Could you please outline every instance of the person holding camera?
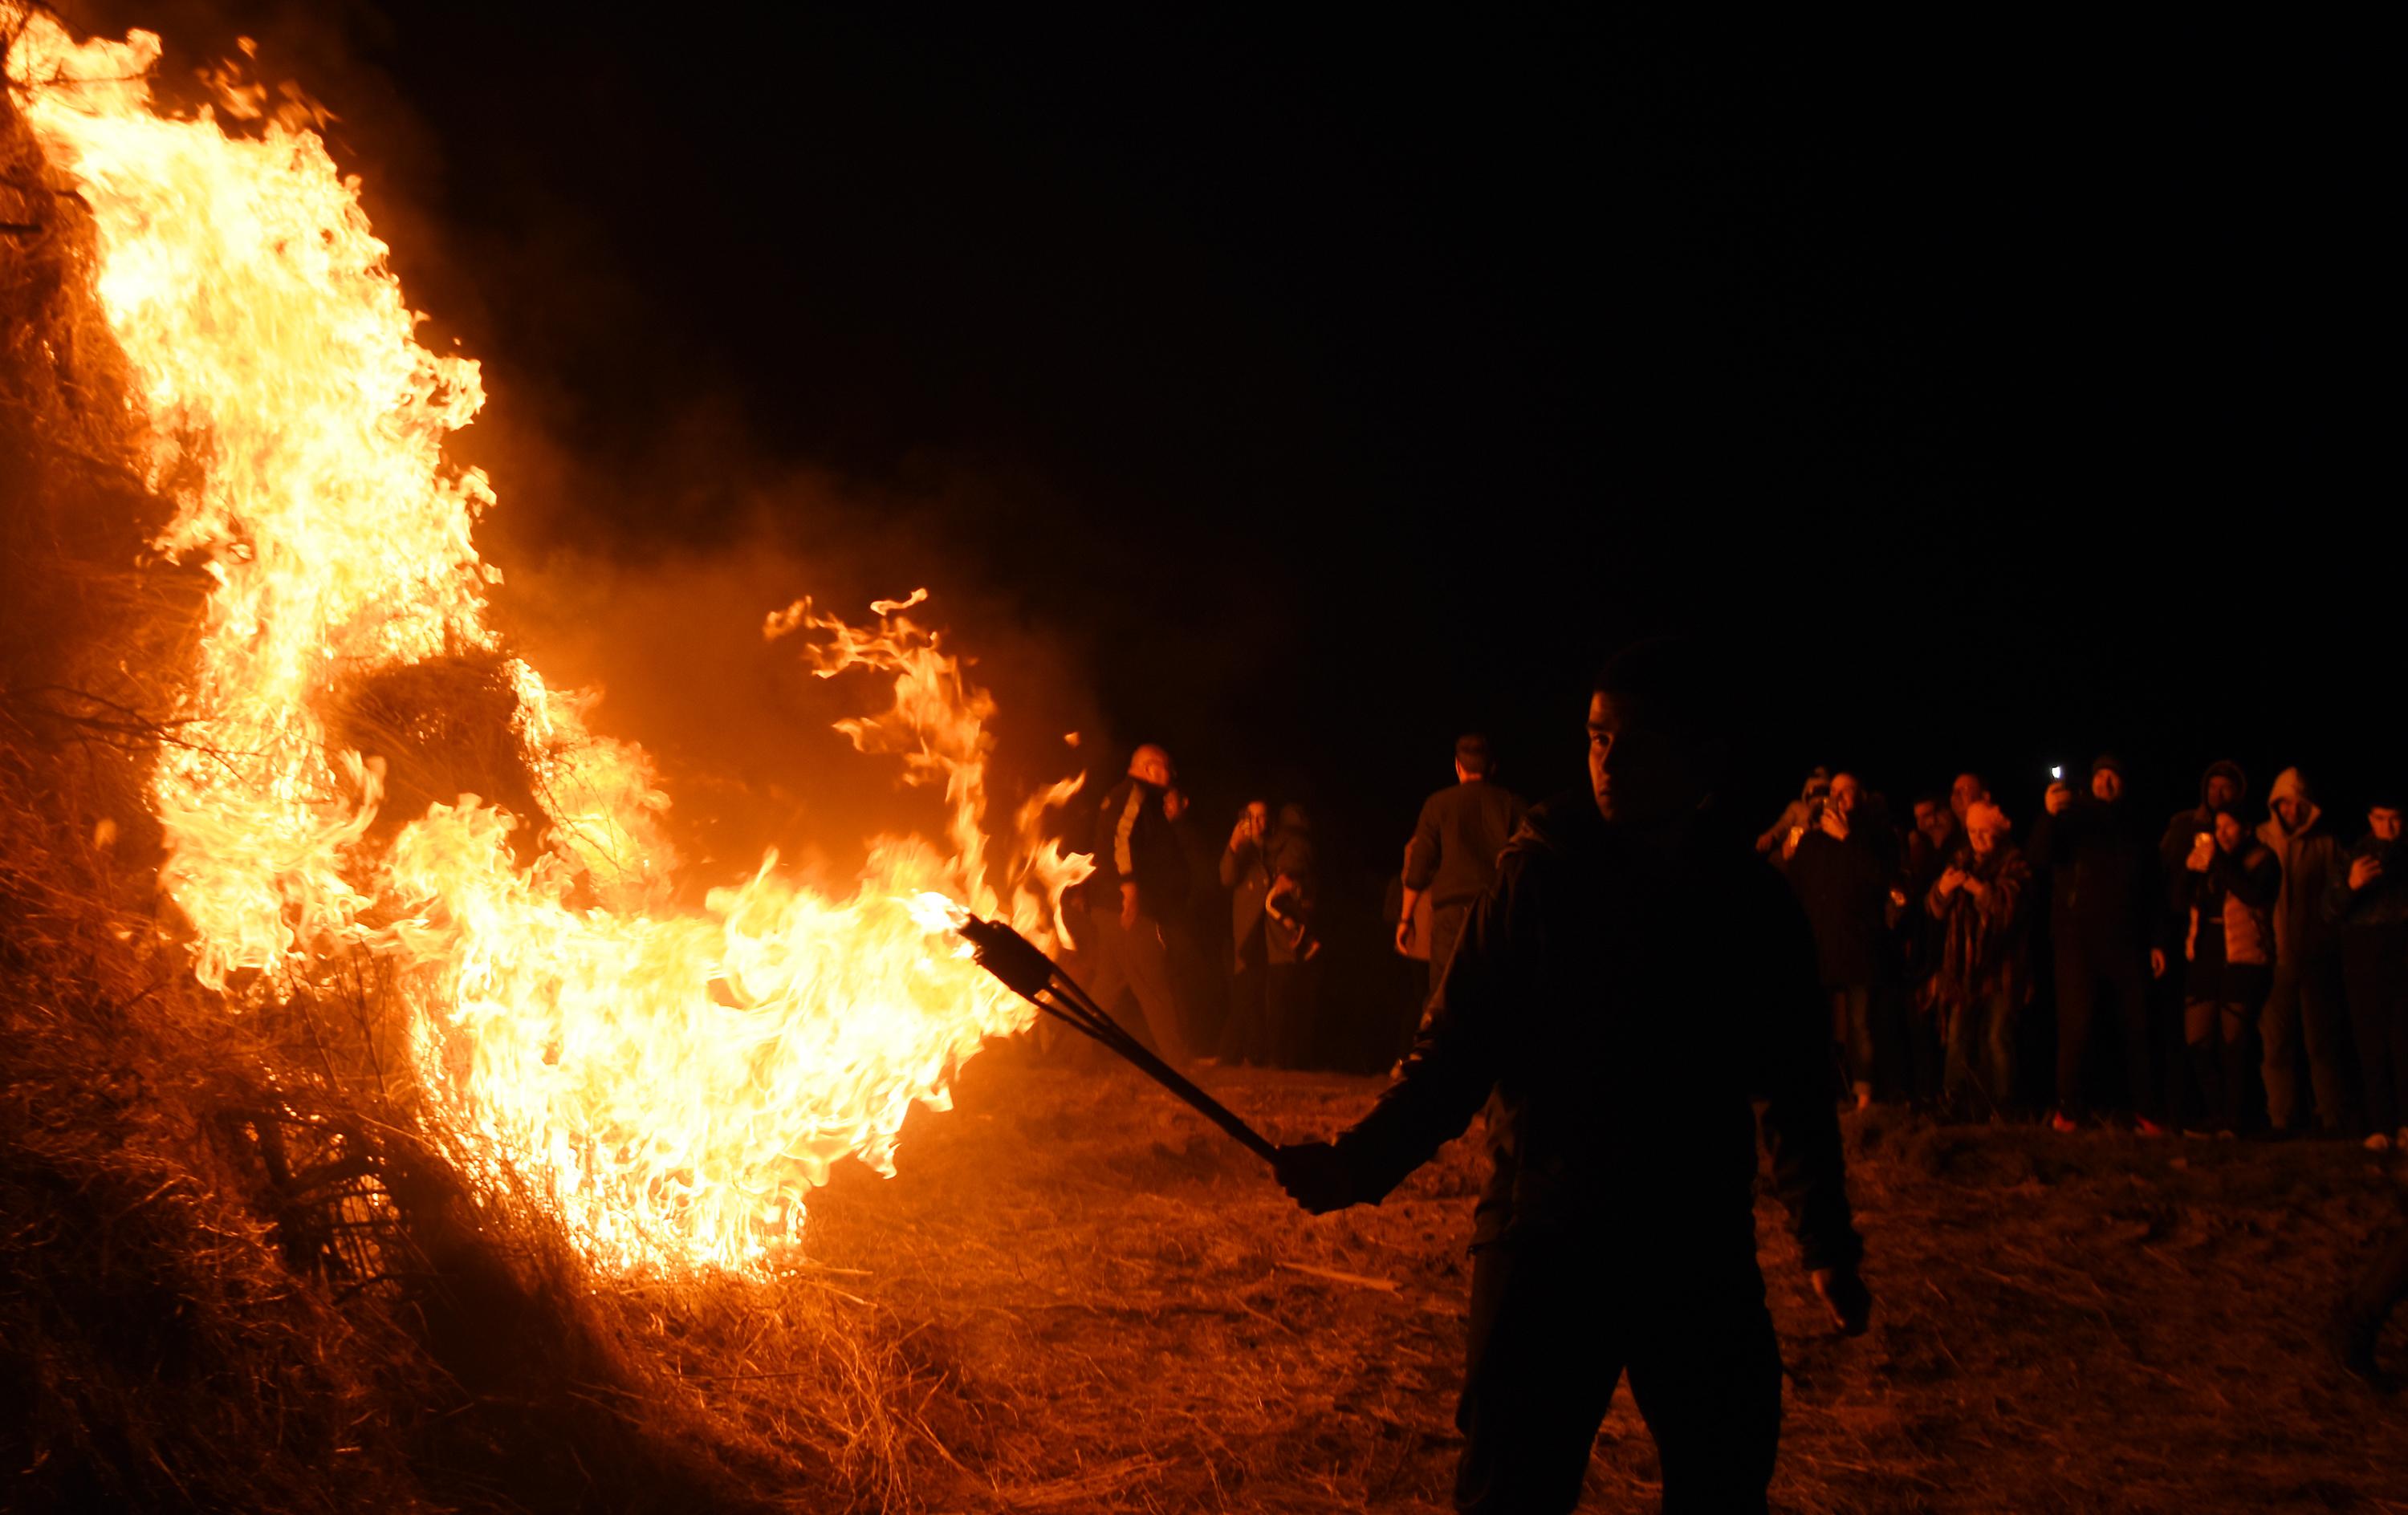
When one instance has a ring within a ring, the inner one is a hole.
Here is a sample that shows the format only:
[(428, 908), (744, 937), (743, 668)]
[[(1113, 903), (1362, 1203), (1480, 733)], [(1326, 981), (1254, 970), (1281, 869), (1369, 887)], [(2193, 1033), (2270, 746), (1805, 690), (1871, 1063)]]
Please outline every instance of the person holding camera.
[(1238, 818), (1218, 864), (1218, 877), (1228, 895), (1232, 944), (1228, 1013), (1218, 1046), (1218, 1060), (1226, 1065), (1268, 1065), (1270, 1058), (1268, 1005), (1268, 949), (1265, 903), (1275, 877), (1268, 856), (1273, 810), (1268, 799), (1249, 800)]
[(2002, 1112), (2013, 1095), (2016, 1016), (2028, 990), (2022, 906), (2030, 879), (2029, 865), (2009, 838), (2010, 824), (2002, 809), (1984, 799), (1968, 808), (1966, 845), (1956, 850), (1922, 896), (1925, 911), (1941, 925), (1940, 963), (1934, 977), (1934, 1002), (1942, 1020), (1944, 1050), (1942, 1101), (1954, 1111), (1974, 1092), (1985, 1096), (1991, 1114)]
[(2271, 988), (2275, 944), (2272, 912), (2283, 884), (2281, 865), (2272, 850), (2256, 839), (2234, 809), (2216, 810), (2211, 829), (2199, 832), (2173, 889), (2187, 900), (2185, 1036), (2194, 1076), (2217, 1135), (2230, 1136), (2238, 1132), (2247, 1080), (2246, 1036)]
[(1902, 881), (1883, 845), (1882, 829), (1863, 813), (1861, 784), (1854, 774), (1834, 774), (1828, 797), (1815, 814), (1813, 828), (1786, 844), (1787, 876), (1813, 930), (1822, 984), (1830, 1000), (1834, 1038), (1840, 1043), (1856, 1109), (1872, 1105), (1881, 1062), (1875, 1018), (1891, 976), (1887, 942), (1892, 890)]
[(2369, 808), (2369, 833), (2351, 851), (2345, 872), (2328, 889), (2326, 916), (2338, 929), (2345, 995), (2359, 1058), (2365, 1098), (2366, 1145), (2373, 1151), (2408, 1148), (2408, 846), (2402, 846), (2403, 805), (2398, 793), (2385, 793)]
[(2035, 872), (2050, 876), (2051, 926), (2058, 1017), (2057, 1109), (2050, 1123), (2060, 1132), (2074, 1131), (2088, 1110), (2086, 1070), (2095, 1023), (2102, 1012), (2113, 1019), (2122, 1040), (2131, 1117), (2141, 1135), (2161, 1136), (2147, 1015), (2147, 982), (2167, 971), (2166, 913), (2157, 854), (2135, 826), (2125, 800), (2125, 775), (2119, 760), (2106, 754), (2094, 761), (2086, 795), (2059, 779), (2045, 791), (2045, 813), (2034, 827), (2028, 856)]

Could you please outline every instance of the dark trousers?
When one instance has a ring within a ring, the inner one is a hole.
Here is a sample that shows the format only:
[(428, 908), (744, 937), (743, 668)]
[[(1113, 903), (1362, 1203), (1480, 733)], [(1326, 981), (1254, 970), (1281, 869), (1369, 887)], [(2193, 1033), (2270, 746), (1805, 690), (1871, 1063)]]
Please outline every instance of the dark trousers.
[(1570, 1512), (1578, 1502), (1593, 1444), (1623, 1374), (1657, 1447), (1664, 1476), (1664, 1511), (1737, 1515), (1764, 1510), (1778, 1443), (1782, 1365), (1753, 1254), (1734, 1258), (1718, 1287), (1694, 1273), (1670, 1289), (1616, 1287), (1591, 1247), (1502, 1244), (1485, 1247), (1475, 1256), (1465, 1381), (1456, 1419), (1465, 1438), (1454, 1499), (1462, 1512)]
[(2366, 1124), (2370, 1131), (2390, 1133), (2408, 1127), (2408, 931), (2376, 928), (2352, 931), (2344, 936), (2343, 965), (2349, 1016), (2358, 1050), (2364, 1091)]
[(1943, 1094), (1953, 1108), (1962, 1100), (1996, 1115), (2013, 1099), (2017, 1015), (2013, 994), (2005, 984), (1997, 984), (1970, 993), (1963, 1000), (1941, 1006), (1945, 1021)]
[(1464, 899), (1432, 907), (1430, 920), (1430, 986), (1435, 989), (1467, 924), (1474, 900)]
[(1126, 1027), (1148, 1041), (1165, 1061), (1176, 1065), (1186, 1062), (1188, 1054), (1161, 928), (1154, 920), (1140, 916), (1134, 928), (1123, 928), (1118, 912), (1090, 911), (1090, 928), (1097, 964), (1084, 988), (1108, 1013), (1120, 1017), (1116, 1005), (1124, 987), (1133, 994), (1140, 1008), (1143, 1024)]
[(1832, 1007), (1834, 1038), (1842, 1050), (1847, 1078), (1856, 1092), (1870, 1094), (1879, 1080), (1879, 1050), (1874, 1029), (1875, 990), (1870, 983), (1829, 990)]
[(2329, 1132), (2348, 1129), (2352, 1116), (2343, 1045), (2345, 1036), (2338, 989), (2328, 957), (2279, 960), (2273, 969), (2272, 990), (2258, 1018), (2269, 1123), (2277, 1130), (2290, 1130), (2297, 1117), (2299, 1053), (2305, 1050), (2317, 1125)]
[(1307, 960), (1271, 963), (1267, 969), (1266, 999), (1269, 1034), (1269, 1066), (1298, 1069), (1314, 1065), (1319, 1019), (1318, 1007), (1319, 962)]
[(1219, 1056), (1225, 1064), (1267, 1065), (1271, 1058), (1268, 1023), (1267, 947), (1260, 922), (1239, 947), (1229, 982), (1229, 1009), (1219, 1044)]
[(2143, 950), (2086, 950), (2077, 933), (2061, 927), (2057, 937), (2056, 980), (2058, 1022), (2057, 1090), (2059, 1106), (2069, 1116), (2081, 1116), (2089, 1108), (2086, 1067), (2095, 1026), (2102, 1014), (2112, 1022), (2111, 1032), (2121, 1039), (2131, 1112), (2154, 1119), (2157, 1111), (2151, 1072), (2151, 1051), (2147, 1006), (2148, 965)]

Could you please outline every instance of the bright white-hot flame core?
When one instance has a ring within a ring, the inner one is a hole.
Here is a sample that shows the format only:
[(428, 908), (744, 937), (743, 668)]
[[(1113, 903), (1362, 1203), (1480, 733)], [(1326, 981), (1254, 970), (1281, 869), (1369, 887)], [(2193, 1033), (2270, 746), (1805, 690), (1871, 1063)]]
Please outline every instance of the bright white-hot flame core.
[[(892, 708), (839, 725), (864, 752), (899, 755), (907, 780), (944, 787), (945, 837), (879, 836), (851, 895), (826, 898), (764, 865), (690, 912), (666, 904), (676, 862), (657, 822), (667, 803), (641, 750), (590, 732), (584, 696), (550, 689), (531, 665), (510, 659), (517, 739), (544, 813), (517, 817), (466, 794), (372, 842), (384, 765), (330, 741), (326, 711), (347, 681), (448, 653), (498, 654), (486, 595), (500, 575), (478, 558), (471, 526), (494, 498), (482, 474), (446, 464), (442, 444), (482, 407), (478, 364), (427, 351), (357, 197), (304, 115), (263, 116), (264, 91), (220, 82), (220, 110), (245, 124), (230, 136), (213, 111), (174, 120), (150, 103), (156, 36), (77, 42), (51, 19), (0, 3), (0, 30), (18, 29), (6, 74), (50, 163), (90, 205), (98, 234), (98, 298), (133, 369), (152, 445), (150, 478), (179, 507), (159, 548), (206, 566), (215, 581), (184, 701), (184, 745), (163, 750), (150, 793), (167, 839), (161, 882), (191, 924), (195, 972), (236, 999), (308, 986), (336, 950), (374, 951), (397, 965), (427, 1108), (494, 1167), (535, 1179), (597, 1264), (760, 1265), (799, 1236), (804, 1197), (848, 1153), (885, 1170), (911, 1104), (943, 1105), (949, 1073), (989, 1036), (1025, 1027), (1030, 1012), (964, 958), (949, 928), (966, 908), (1051, 940), (1061, 893), (1087, 866), (1038, 836), (1043, 813), (1076, 789), (1068, 781), (1029, 799), (999, 846), (986, 833), (989, 698), (908, 614), (924, 596), (875, 605), (876, 626), (853, 626), (801, 601), (767, 618), (765, 636), (806, 635), (803, 655), (824, 676), (862, 665), (893, 679)], [(522, 867), (506, 843), (520, 825), (540, 834), (538, 860)]]

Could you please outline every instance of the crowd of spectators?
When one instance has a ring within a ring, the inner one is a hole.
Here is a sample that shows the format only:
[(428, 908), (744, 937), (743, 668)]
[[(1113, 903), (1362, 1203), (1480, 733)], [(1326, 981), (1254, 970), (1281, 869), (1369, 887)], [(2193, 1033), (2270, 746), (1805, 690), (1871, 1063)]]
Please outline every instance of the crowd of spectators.
[[(1788, 880), (1811, 926), (1831, 1013), (1835, 1094), (1859, 1108), (1901, 1101), (1958, 1120), (2043, 1119), (2066, 1132), (2100, 1121), (2151, 1135), (2321, 1132), (2348, 1135), (2377, 1150), (2408, 1145), (2408, 873), (2400, 795), (2378, 795), (2361, 836), (2346, 843), (2298, 769), (2286, 770), (2258, 805), (2237, 763), (2210, 765), (2197, 801), (2153, 832), (2132, 812), (2123, 764), (2102, 755), (2085, 778), (2057, 778), (2024, 823), (1971, 772), (1915, 799), (1904, 819), (1855, 774), (1816, 769), (1756, 846)], [(1093, 811), (1095, 874), (1072, 902), (1082, 980), (1171, 1061), (1296, 1068), (1319, 1063), (1326, 948), (1312, 822), (1300, 805), (1248, 800), (1225, 838), (1197, 821), (1162, 749), (1145, 746)], [(1408, 1029), (1527, 807), (1497, 779), (1488, 743), (1473, 735), (1455, 744), (1455, 781), (1424, 803), (1388, 902), (1394, 950), (1413, 970), (1399, 1025)]]
[[(2368, 809), (2365, 834), (2346, 845), (2296, 768), (2281, 773), (2260, 808), (2239, 765), (2218, 761), (2204, 772), (2198, 805), (2176, 813), (2154, 837), (2130, 809), (2122, 763), (2102, 755), (2083, 783), (2057, 778), (2023, 835), (1978, 774), (1960, 774), (1947, 793), (1918, 796), (1905, 826), (1853, 774), (1817, 771), (1756, 845), (1787, 877), (1812, 923), (1831, 1009), (1835, 1052), (1855, 1104), (1904, 1099), (1958, 1118), (2009, 1119), (2030, 1112), (2069, 1132), (2094, 1119), (2126, 1122), (2142, 1134), (2233, 1135), (2245, 1130), (2346, 1134), (2379, 1151), (2408, 1143), (2408, 864), (2401, 854), (2401, 798), (2383, 794)], [(2047, 1009), (2056, 1034), (2053, 1078), (2018, 1065), (2031, 1012)]]

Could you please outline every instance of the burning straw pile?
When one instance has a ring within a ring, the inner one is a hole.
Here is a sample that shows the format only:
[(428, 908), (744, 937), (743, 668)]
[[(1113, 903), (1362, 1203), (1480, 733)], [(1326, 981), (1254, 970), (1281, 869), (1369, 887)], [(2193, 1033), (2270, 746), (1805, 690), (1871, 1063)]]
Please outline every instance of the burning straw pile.
[[(256, 754), (223, 745), (185, 698), (215, 579), (197, 556), (175, 563), (156, 550), (208, 439), (156, 434), (97, 293), (94, 212), (30, 129), (22, 79), (0, 93), (0, 1446), (11, 1508), (236, 1508), (251, 1510), (747, 1508), (768, 1487), (821, 1504), (881, 1504), (896, 1491), (896, 1422), (879, 1351), (825, 1326), (824, 1297), (667, 1270), (615, 1280), (597, 1276), (552, 1203), (430, 1108), (401, 983), (409, 965), (365, 948), (336, 952), (280, 985), (251, 967), (196, 980), (192, 923), (166, 895), (160, 868), (174, 852), (152, 803), (163, 764), (229, 772)], [(468, 645), (355, 683), (329, 716), (329, 740), (390, 753), (387, 817), (472, 792), (535, 814), (538, 783), (509, 725), (520, 699), (504, 659)], [(681, 1375), (699, 1356), (740, 1373), (769, 1347), (813, 1388), (756, 1424), (714, 1409)], [(0, 4), (0, 55), (50, 20)]]

